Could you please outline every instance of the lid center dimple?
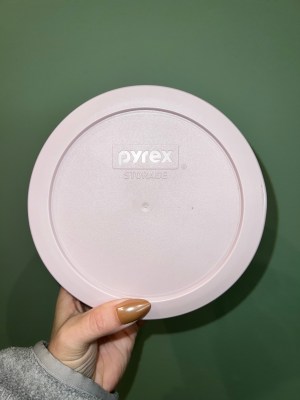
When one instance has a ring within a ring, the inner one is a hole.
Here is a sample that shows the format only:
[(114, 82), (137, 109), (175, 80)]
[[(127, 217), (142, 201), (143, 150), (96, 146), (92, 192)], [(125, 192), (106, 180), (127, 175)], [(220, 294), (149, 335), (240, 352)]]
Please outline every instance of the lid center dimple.
[(148, 212), (150, 211), (150, 207), (149, 203), (145, 202), (144, 202), (141, 207), (141, 210), (144, 212)]

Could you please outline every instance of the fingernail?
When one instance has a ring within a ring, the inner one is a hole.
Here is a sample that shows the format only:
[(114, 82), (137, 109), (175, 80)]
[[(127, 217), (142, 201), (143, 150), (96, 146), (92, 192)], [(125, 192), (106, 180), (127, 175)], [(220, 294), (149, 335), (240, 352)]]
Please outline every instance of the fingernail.
[(141, 299), (129, 299), (118, 305), (117, 310), (117, 314), (121, 324), (127, 324), (135, 321), (142, 318), (150, 311), (151, 305), (148, 301)]

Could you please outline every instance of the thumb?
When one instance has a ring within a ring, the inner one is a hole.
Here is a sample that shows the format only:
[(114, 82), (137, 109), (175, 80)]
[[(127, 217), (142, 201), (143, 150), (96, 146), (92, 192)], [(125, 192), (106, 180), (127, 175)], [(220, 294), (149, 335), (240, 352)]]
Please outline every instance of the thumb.
[(120, 300), (108, 302), (75, 317), (72, 329), (72, 337), (80, 344), (88, 344), (100, 338), (124, 329), (124, 325), (132, 323), (142, 318), (150, 311), (151, 305), (149, 302), (143, 299), (128, 299), (126, 300)]

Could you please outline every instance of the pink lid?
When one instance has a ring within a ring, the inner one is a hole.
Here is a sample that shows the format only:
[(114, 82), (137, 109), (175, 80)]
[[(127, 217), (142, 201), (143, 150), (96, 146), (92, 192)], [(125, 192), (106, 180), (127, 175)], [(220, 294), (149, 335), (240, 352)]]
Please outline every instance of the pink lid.
[(170, 317), (191, 311), (210, 302), (227, 290), (245, 270), (255, 253), (262, 235), (266, 211), (266, 195), (264, 181), (257, 161), (249, 145), (235, 126), (219, 111), (204, 101), (190, 94), (175, 89), (153, 86), (135, 86), (115, 90), (95, 97), (78, 108), (62, 121), (46, 142), (36, 162), (30, 183), (28, 208), (31, 232), (38, 251), (45, 265), (61, 285), (86, 304), (93, 306), (115, 298), (145, 298), (153, 304), (148, 319)]

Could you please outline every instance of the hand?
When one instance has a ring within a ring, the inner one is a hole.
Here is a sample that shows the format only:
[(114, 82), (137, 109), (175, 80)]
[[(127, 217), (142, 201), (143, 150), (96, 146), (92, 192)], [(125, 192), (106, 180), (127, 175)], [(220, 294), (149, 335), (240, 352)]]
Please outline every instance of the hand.
[(48, 348), (52, 355), (64, 364), (90, 378), (109, 392), (113, 391), (124, 372), (128, 363), (133, 348), (139, 325), (136, 321), (145, 316), (149, 311), (151, 306), (149, 302), (140, 299), (118, 300), (112, 301), (91, 309), (81, 303), (61, 287), (57, 302), (52, 333)]

